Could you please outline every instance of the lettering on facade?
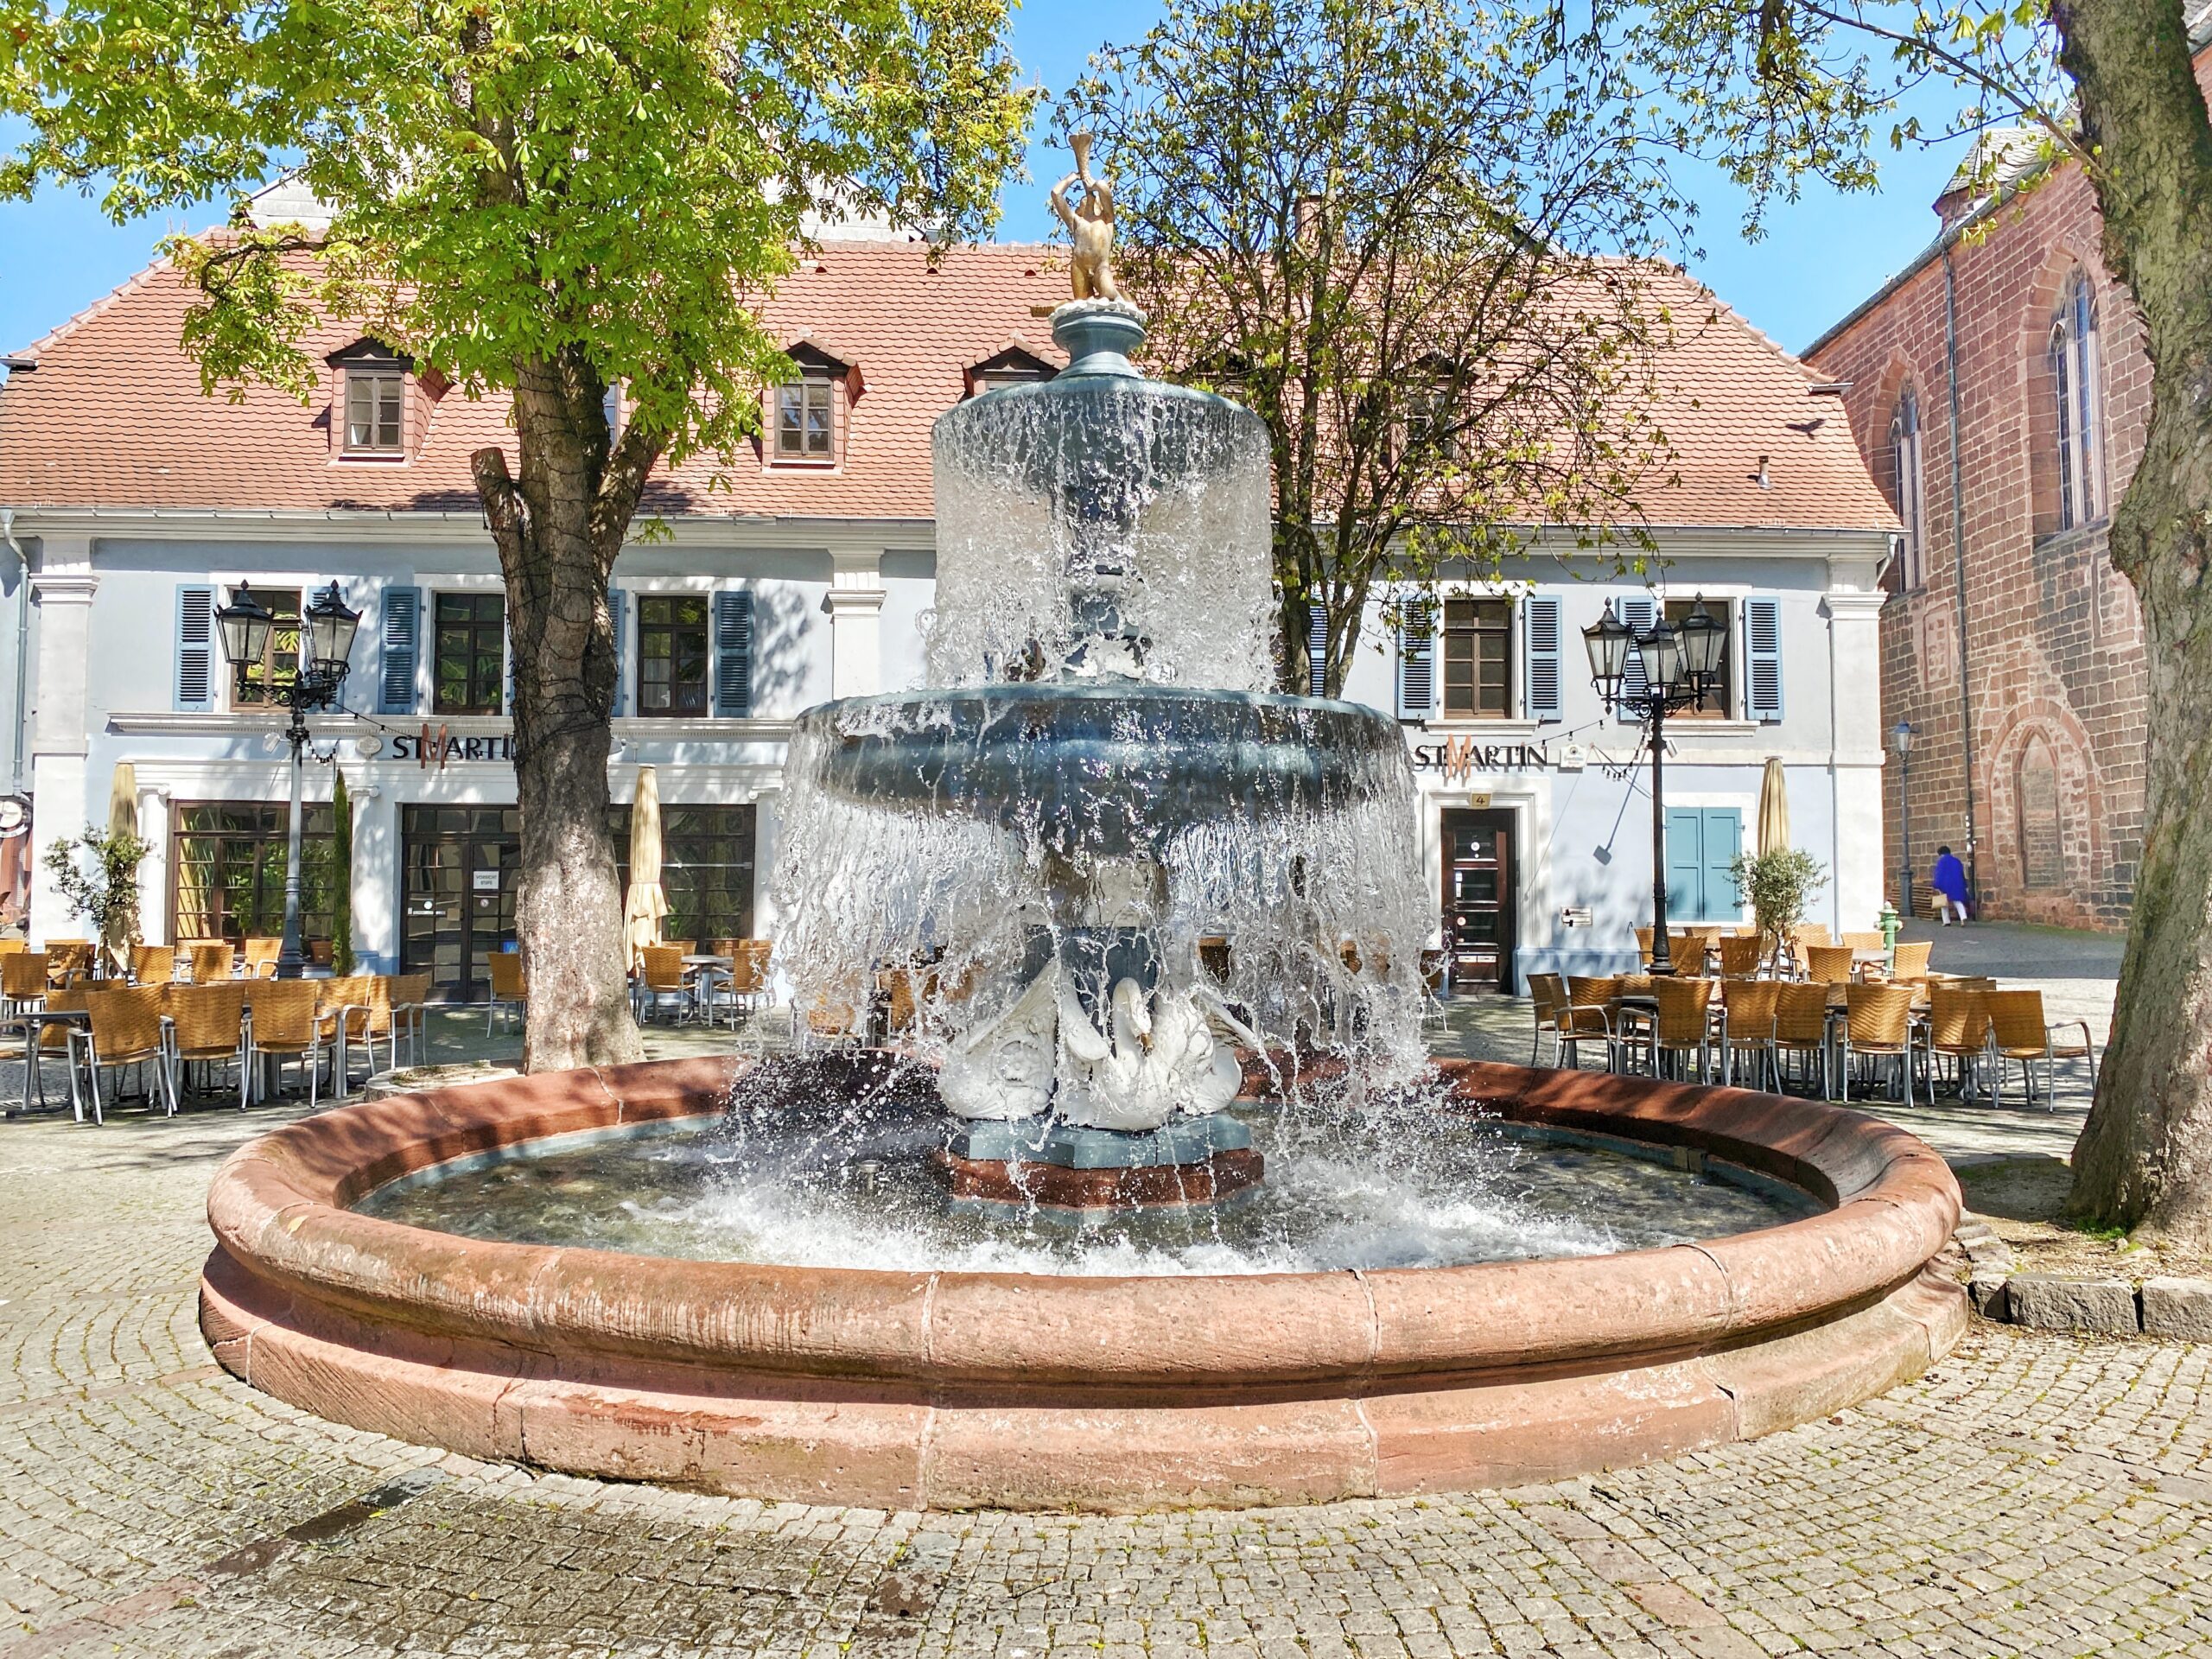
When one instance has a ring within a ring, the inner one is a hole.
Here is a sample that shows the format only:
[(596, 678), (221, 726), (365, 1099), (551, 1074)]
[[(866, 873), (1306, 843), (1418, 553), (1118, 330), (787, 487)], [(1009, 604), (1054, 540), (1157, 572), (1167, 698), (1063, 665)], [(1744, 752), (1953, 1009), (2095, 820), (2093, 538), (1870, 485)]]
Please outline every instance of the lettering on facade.
[(1411, 753), (1414, 770), (1439, 772), (1449, 782), (1464, 782), (1475, 772), (1541, 770), (1551, 763), (1544, 743), (1483, 744), (1470, 737), (1453, 737), (1440, 742), (1413, 745)]
[(420, 768), (442, 770), (454, 761), (497, 761), (512, 763), (514, 757), (513, 738), (507, 734), (458, 736), (442, 725), (434, 730), (425, 722), (416, 734), (396, 734), (391, 742), (393, 760), (416, 759)]

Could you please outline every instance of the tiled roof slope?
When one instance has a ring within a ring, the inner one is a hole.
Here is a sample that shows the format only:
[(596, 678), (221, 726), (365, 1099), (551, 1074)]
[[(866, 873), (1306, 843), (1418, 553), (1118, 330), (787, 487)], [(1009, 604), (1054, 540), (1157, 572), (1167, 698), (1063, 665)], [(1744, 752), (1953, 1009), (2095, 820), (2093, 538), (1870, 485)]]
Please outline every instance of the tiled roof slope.
[[(476, 505), (467, 457), (484, 444), (511, 441), (501, 406), (448, 392), (437, 404), (418, 451), (406, 464), (331, 461), (327, 397), (304, 408), (273, 390), (207, 397), (177, 342), (189, 296), (174, 270), (156, 266), (35, 345), (0, 393), (0, 506), (257, 510), (469, 510)], [(929, 427), (964, 394), (964, 371), (1019, 340), (1046, 361), (1062, 361), (1033, 306), (1055, 304), (1066, 295), (1064, 264), (1045, 247), (1002, 245), (951, 250), (933, 270), (917, 244), (830, 243), (785, 281), (764, 315), (787, 342), (808, 338), (857, 365), (863, 391), (851, 406), (840, 465), (829, 472), (763, 467), (756, 450), (727, 469), (701, 460), (655, 483), (647, 506), (658, 513), (918, 519), (931, 516)], [(1648, 492), (1643, 508), (1654, 524), (1870, 529), (1892, 524), (1834, 400), (1811, 396), (1812, 374), (1679, 272), (1658, 272), (1653, 289), (1675, 308), (1680, 340), (1663, 361), (1662, 420), (1676, 450), (1679, 482)], [(352, 343), (358, 331), (334, 327), (306, 344), (317, 359)]]

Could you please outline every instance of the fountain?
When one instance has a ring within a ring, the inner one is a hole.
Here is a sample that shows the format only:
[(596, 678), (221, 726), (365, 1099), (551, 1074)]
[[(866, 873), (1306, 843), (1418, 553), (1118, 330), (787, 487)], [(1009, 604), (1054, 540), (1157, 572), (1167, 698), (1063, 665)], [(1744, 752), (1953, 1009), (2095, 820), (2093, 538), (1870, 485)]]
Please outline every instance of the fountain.
[(1054, 197), (1075, 241), (1075, 299), (1052, 319), (1070, 365), (1053, 381), (982, 394), (942, 417), (935, 437), (940, 574), (923, 689), (819, 706), (798, 721), (787, 768), (778, 959), (805, 1026), (835, 1031), (900, 1008), (887, 1048), (837, 1041), (787, 1059), (697, 1059), (517, 1079), (389, 1098), (293, 1124), (240, 1150), (214, 1183), (201, 1323), (220, 1363), (254, 1385), (340, 1420), (484, 1457), (762, 1496), (899, 1507), (1274, 1503), (1551, 1478), (1746, 1436), (1827, 1413), (1924, 1369), (1963, 1328), (1961, 1291), (1927, 1268), (1956, 1218), (1957, 1191), (1940, 1158), (1897, 1128), (1818, 1103), (1605, 1075), (1424, 1059), (1419, 1039), (1424, 904), (1405, 745), (1394, 721), (1362, 706), (1271, 692), (1268, 442), (1259, 421), (1230, 402), (1142, 379), (1130, 362), (1145, 327), (1111, 274), (1110, 194), (1082, 147)]

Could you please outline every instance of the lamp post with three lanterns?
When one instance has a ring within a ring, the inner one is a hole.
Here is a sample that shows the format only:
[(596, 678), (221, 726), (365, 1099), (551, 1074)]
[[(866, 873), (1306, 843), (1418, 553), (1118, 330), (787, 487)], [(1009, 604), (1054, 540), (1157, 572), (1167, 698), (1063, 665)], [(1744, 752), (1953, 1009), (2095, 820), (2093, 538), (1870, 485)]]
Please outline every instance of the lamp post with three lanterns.
[(305, 964), (301, 931), (303, 824), (302, 808), (303, 759), (310, 737), (306, 715), (335, 707), (349, 668), (349, 656), (361, 614), (346, 606), (334, 580), (307, 605), (299, 620), (296, 666), (289, 682), (279, 683), (268, 668), (269, 641), (278, 620), (251, 594), (250, 584), (241, 583), (232, 593), (231, 604), (216, 611), (224, 651), (239, 687), (246, 686), (250, 669), (263, 668), (267, 696), (289, 708), (291, 770), (283, 925), (276, 976), (281, 979), (302, 978)]
[(1593, 684), (1608, 709), (1628, 712), (1648, 725), (1650, 748), (1653, 825), (1653, 925), (1650, 972), (1657, 976), (1674, 974), (1669, 940), (1665, 810), (1663, 802), (1664, 719), (1669, 710), (1700, 708), (1726, 681), (1727, 626), (1707, 609), (1701, 594), (1680, 623), (1669, 622), (1660, 609), (1651, 627), (1639, 632), (1620, 619), (1610, 601), (1600, 620), (1583, 630)]

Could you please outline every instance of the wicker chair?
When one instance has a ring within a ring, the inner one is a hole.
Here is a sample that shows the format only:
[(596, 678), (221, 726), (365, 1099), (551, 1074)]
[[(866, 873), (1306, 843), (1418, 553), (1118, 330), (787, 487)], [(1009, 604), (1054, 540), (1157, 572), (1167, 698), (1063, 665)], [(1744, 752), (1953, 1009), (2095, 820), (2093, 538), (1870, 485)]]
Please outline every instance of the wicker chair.
[(1718, 943), (1720, 973), (1724, 978), (1746, 980), (1757, 977), (1761, 965), (1762, 940), (1755, 934), (1748, 936), (1738, 935), (1722, 938)]
[(1881, 950), (1887, 948), (1884, 933), (1878, 930), (1866, 931), (1847, 931), (1842, 934), (1840, 943), (1856, 950), (1867, 951)]
[(232, 980), (235, 976), (236, 948), (226, 940), (193, 944), (190, 948), (190, 969), (192, 983), (201, 985), (213, 984)]
[(274, 978), (282, 948), (282, 939), (262, 937), (247, 938), (243, 944), (245, 972), (248, 977), (268, 979)]
[(494, 951), (488, 959), (490, 981), (487, 996), (486, 1036), (491, 1035), (494, 1023), (504, 1012), (511, 1022), (518, 1018), (526, 1018), (527, 980), (520, 952)]
[(1752, 1087), (1764, 1087), (1770, 1076), (1779, 1087), (1778, 1063), (1775, 1052), (1776, 1008), (1782, 985), (1778, 981), (1735, 977), (1720, 982), (1720, 996), (1726, 1016), (1722, 1032), (1725, 1081), (1735, 1081), (1738, 1055), (1749, 1052), (1753, 1061)]
[[(283, 1060), (305, 1062), (308, 1073), (310, 1110), (319, 1103), (320, 1062), (324, 1046), (320, 1007), (321, 987), (315, 981), (249, 981), (247, 999), (251, 1016), (248, 1025), (248, 1058), (257, 1073), (263, 1062), (275, 1061), (280, 1071)], [(257, 1077), (254, 1094), (261, 1093)]]
[(1554, 1065), (1557, 1065), (1560, 1058), (1561, 1020), (1567, 1017), (1570, 1005), (1565, 978), (1556, 974), (1541, 973), (1529, 976), (1534, 1021), (1530, 1066), (1537, 1065), (1542, 1037), (1548, 1032), (1554, 1038)]
[[(334, 1096), (341, 1098), (351, 1091), (350, 1055), (357, 1048), (367, 1048), (371, 1022), (373, 975), (357, 975), (315, 982), (318, 990), (317, 1012), (319, 1046), (328, 1046), (333, 1052), (332, 1087)], [(373, 1070), (373, 1049), (368, 1048), (370, 1065)]]
[(173, 982), (175, 976), (175, 950), (170, 946), (138, 945), (130, 948), (130, 976), (134, 983), (140, 986), (165, 985)]
[(1651, 927), (1637, 927), (1634, 931), (1637, 949), (1639, 968), (1648, 971), (1651, 964), (1655, 930)]
[(59, 986), (75, 985), (90, 980), (93, 975), (96, 944), (88, 940), (49, 940), (47, 944), (46, 956), (49, 984)]
[(1984, 992), (1939, 982), (1929, 988), (1929, 1014), (1923, 1043), (1930, 1061), (1929, 1086), (1933, 1093), (1937, 1061), (1948, 1058), (1955, 1064), (1961, 1094), (1968, 1099), (1974, 1098), (1979, 1064), (1986, 1056), (1990, 1021)]
[(1913, 993), (1905, 986), (1853, 984), (1847, 988), (1841, 1059), (1843, 1097), (1848, 1100), (1853, 1058), (1891, 1058), (1895, 1063), (1905, 1105), (1912, 1105), (1912, 1044), (1910, 1018)]
[[(410, 1066), (422, 1065), (427, 1038), (427, 1016), (433, 977), (429, 972), (392, 976), (389, 981), (391, 1009), (395, 1040), (403, 1035), (409, 1045)], [(393, 1063), (397, 1066), (397, 1046), (391, 1052)]]
[[(1818, 1064), (1821, 1096), (1832, 1097), (1829, 1076), (1828, 987), (1820, 982), (1778, 982), (1775, 1006), (1772, 1046), (1778, 1082), (1783, 1057), (1796, 1055), (1802, 1062), (1808, 1058)], [(1799, 1073), (1801, 1080), (1806, 1076), (1806, 1068), (1801, 1064)]]
[(47, 954), (25, 951), (0, 957), (0, 998), (10, 1014), (32, 1011), (43, 1005), (49, 991), (49, 962)]
[(149, 1103), (158, 1100), (171, 1116), (176, 1110), (161, 988), (140, 988), (88, 993), (85, 1003), (90, 1016), (90, 1031), (79, 1033), (80, 1062), (88, 1076), (95, 1123), (104, 1123), (105, 1108), (100, 1081), (102, 1073), (135, 1065), (142, 1069), (149, 1064), (154, 1067), (155, 1084), (147, 1091)]
[[(2094, 1091), (2097, 1062), (2086, 1022), (2076, 1020), (2046, 1024), (2041, 991), (2031, 990), (1993, 990), (1983, 994), (1990, 1023), (1987, 1052), (1996, 1064), (1996, 1103), (2002, 1105), (2006, 1063), (2019, 1062), (2029, 1105), (2035, 1104), (2034, 1065), (2041, 1061), (2046, 1074), (2045, 1105), (2056, 1110), (2056, 1062), (2067, 1058), (2086, 1062), (2088, 1090)], [(2079, 1030), (2080, 1041), (2056, 1041), (2056, 1032)]]
[(1809, 945), (1805, 951), (1808, 978), (1812, 982), (1823, 985), (1848, 982), (1853, 976), (1854, 954), (1852, 946), (1840, 945)]
[[(1641, 1041), (1652, 1077), (1666, 1075), (1668, 1059), (1696, 1055), (1696, 1080), (1705, 1082), (1710, 1075), (1716, 1038), (1712, 1016), (1715, 981), (1702, 977), (1655, 977), (1650, 992), (1657, 1005), (1654, 1014), (1643, 1023), (1641, 1033), (1624, 1027), (1623, 1047), (1629, 1050)], [(1723, 1032), (1718, 1038), (1724, 1054), (1726, 1039)]]
[(250, 1070), (247, 1061), (245, 1020), (246, 986), (236, 981), (229, 983), (171, 987), (168, 995), (173, 1091), (182, 1091), (186, 1065), (209, 1068), (235, 1067), (240, 1110), (248, 1104)]
[[(84, 1095), (76, 1065), (81, 1028), (67, 1023), (42, 1021), (38, 1027), (35, 1047), (41, 1063), (36, 1090), (42, 1106), (44, 1103), (43, 1062), (57, 1058), (63, 1063), (68, 1077), (73, 1115), (77, 1122), (84, 1121)], [(85, 1010), (88, 991), (80, 988), (56, 988), (44, 994), (41, 1009), (58, 1013)]]
[(1618, 1047), (1612, 1001), (1621, 994), (1622, 978), (1570, 976), (1567, 980), (1568, 1005), (1556, 1034), (1559, 1046), (1566, 1053), (1570, 1067), (1581, 1068), (1580, 1045), (1592, 1040), (1605, 1044), (1608, 1070), (1618, 1070)]
[(1926, 941), (1898, 943), (1894, 948), (1891, 970), (1891, 980), (1898, 982), (1916, 983), (1925, 982), (1929, 975), (1932, 943)]
[(632, 991), (640, 1020), (663, 1007), (673, 1007), (679, 1020), (695, 1006), (693, 994), (681, 958), (689, 952), (680, 944), (646, 947), (640, 954), (640, 967)]

